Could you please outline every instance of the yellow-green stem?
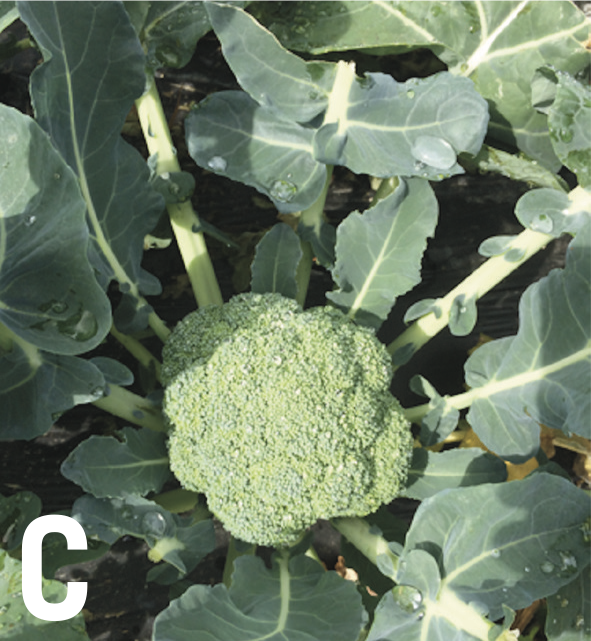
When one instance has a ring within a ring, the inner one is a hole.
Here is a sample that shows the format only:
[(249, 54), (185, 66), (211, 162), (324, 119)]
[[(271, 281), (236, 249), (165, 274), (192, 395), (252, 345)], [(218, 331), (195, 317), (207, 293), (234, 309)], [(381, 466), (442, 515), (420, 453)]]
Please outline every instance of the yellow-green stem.
[(112, 414), (132, 423), (155, 431), (159, 431), (163, 432), (167, 430), (163, 416), (160, 410), (145, 399), (117, 385), (109, 385), (109, 394), (93, 402), (94, 405)]
[[(197, 303), (200, 307), (211, 304), (221, 305), (223, 300), (202, 232), (192, 231), (201, 225), (191, 203), (188, 199), (183, 203), (167, 205), (173, 231), (187, 271)], [(161, 174), (181, 171), (154, 78), (150, 77), (147, 82), (149, 89), (135, 102), (140, 122), (150, 155), (156, 156), (156, 173)]]
[(117, 330), (113, 324), (111, 330), (111, 334), (147, 369), (154, 372), (157, 381), (161, 382), (161, 364), (150, 352), (147, 348), (134, 338)]

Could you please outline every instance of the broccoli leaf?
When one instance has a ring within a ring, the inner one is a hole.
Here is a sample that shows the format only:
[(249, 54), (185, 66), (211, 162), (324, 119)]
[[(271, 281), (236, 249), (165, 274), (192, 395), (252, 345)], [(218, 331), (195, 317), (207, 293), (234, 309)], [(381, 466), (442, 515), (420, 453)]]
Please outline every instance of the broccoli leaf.
[(245, 93), (237, 91), (224, 91), (212, 95), (197, 105), (187, 117), (185, 122), (188, 148), (191, 156), (199, 166), (254, 187), (271, 199), (281, 213), (291, 213), (307, 208), (318, 198), (324, 186), (326, 178), (326, 168), (314, 159), (312, 153), (312, 143), (313, 131), (295, 123), (279, 118), (272, 109), (260, 105)]
[[(470, 77), (483, 97), (492, 105), (490, 135), (502, 142), (517, 146), (531, 156), (557, 171), (560, 165), (552, 148), (545, 117), (532, 109), (530, 83), (537, 69), (548, 64), (558, 64), (563, 71), (574, 74), (588, 66), (588, 52), (584, 46), (588, 36), (588, 22), (583, 13), (571, 2), (542, 3), (525, 0), (518, 2), (361, 2), (355, 1), (300, 3), (258, 3), (252, 12), (276, 34), (283, 44), (291, 49), (316, 53), (354, 49), (373, 50), (377, 53), (399, 53), (420, 47), (431, 49), (454, 73)], [(519, 56), (519, 64), (513, 64), (514, 56)]]
[(11, 0), (12, 1), (4, 1), (0, 3), (0, 33), (5, 29), (11, 24), (19, 18), (18, 12), (15, 6), (15, 2)]
[(270, 108), (286, 119), (298, 122), (308, 122), (327, 108), (328, 96), (333, 83), (336, 65), (332, 63), (312, 61), (307, 62), (283, 48), (275, 37), (235, 4), (221, 4), (207, 2), (206, 7), (210, 21), (222, 45), (223, 54), (243, 89), (260, 104)]
[[(591, 515), (588, 499), (584, 493), (564, 478), (540, 472), (520, 481), (449, 490), (423, 502), (419, 508), (407, 535), (405, 549), (400, 561), (405, 572), (400, 581), (422, 589), (420, 576), (406, 556), (414, 550), (427, 551), (435, 557), (442, 574), (442, 591), (451, 590), (462, 600), (478, 602), (494, 621), (503, 615), (502, 604), (510, 604), (513, 609), (525, 607), (535, 600), (554, 593), (557, 589), (569, 583), (589, 563), (588, 544), (585, 540), (584, 527)], [(474, 525), (474, 506), (485, 517), (479, 528)]]
[[(19, 560), (11, 558), (4, 550), (0, 549), (0, 608), (2, 637), (14, 641), (89, 641), (82, 613), (78, 613), (74, 618), (63, 621), (47, 621), (36, 617), (29, 612), (22, 597), (22, 566)], [(59, 581), (42, 579), (42, 591), (44, 599), (50, 602), (58, 603), (66, 599), (67, 587)]]
[(423, 500), (443, 490), (452, 488), (479, 485), (483, 483), (502, 482), (507, 479), (507, 472), (505, 464), (501, 459), (478, 448), (458, 449), (441, 452), (431, 452), (423, 448), (416, 448), (413, 453), (413, 457), (406, 486), (402, 495), (414, 499)]
[(191, 638), (199, 637), (216, 639), (220, 641), (243, 641), (247, 638), (253, 641), (282, 641), (286, 639), (322, 639), (326, 641), (356, 641), (367, 617), (361, 605), (361, 599), (353, 583), (343, 580), (335, 572), (327, 572), (320, 564), (300, 554), (289, 560), (284, 557), (278, 558), (271, 569), (266, 569), (261, 558), (245, 556), (235, 559), (235, 569), (229, 590), (223, 585), (214, 586), (194, 585), (156, 617), (154, 628), (154, 641), (187, 641)]
[(466, 417), (484, 444), (502, 457), (519, 462), (535, 456), (539, 446), (539, 423), (562, 430), (567, 434), (573, 432), (587, 438), (591, 437), (589, 421), (591, 377), (591, 312), (590, 295), (591, 255), (589, 249), (591, 226), (586, 225), (569, 245), (565, 270), (553, 270), (549, 275), (526, 290), (520, 302), (520, 327), (517, 336), (499, 339), (481, 346), (465, 363), (466, 381), (475, 397)]
[(126, 426), (118, 435), (119, 439), (111, 436), (91, 436), (72, 451), (62, 464), (61, 474), (98, 498), (123, 498), (129, 494), (145, 495), (152, 491), (158, 492), (171, 475), (168, 465), (168, 459), (165, 434), (144, 428), (139, 430)]
[(31, 31), (46, 61), (34, 71), (31, 80), (31, 94), (37, 120), (78, 177), (87, 208), (87, 220), (91, 237), (90, 260), (104, 289), (112, 279), (117, 280), (125, 294), (115, 318), (118, 328), (122, 331), (144, 328), (152, 309), (140, 295), (160, 293), (159, 280), (141, 269), (144, 237), (155, 225), (164, 205), (162, 198), (149, 186), (149, 171), (140, 154), (119, 136), (128, 111), (145, 88), (145, 56), (127, 14), (119, 2), (94, 2), (66, 4), (59, 2), (21, 2), (17, 4), (22, 18)]
[(549, 641), (585, 641), (591, 633), (591, 565), (588, 565), (575, 580), (560, 589), (547, 599), (548, 612), (545, 627), (545, 632)]
[(88, 536), (95, 537), (107, 543), (111, 544), (124, 535), (131, 535), (145, 540), (151, 549), (148, 555), (153, 562), (164, 560), (183, 574), (191, 571), (215, 546), (213, 524), (210, 519), (194, 523), (190, 517), (180, 517), (171, 513), (152, 501), (130, 494), (124, 498), (100, 499), (86, 494), (74, 502), (71, 516), (83, 526)]
[(257, 246), (253, 263), (251, 268), (252, 272), (251, 291), (258, 293), (279, 293), (286, 297), (295, 298), (297, 293), (296, 271), (302, 255), (299, 238), (295, 232), (286, 223), (279, 223), (266, 233)]
[(437, 222), (438, 205), (429, 183), (421, 179), (409, 179), (401, 182), (394, 192), (363, 213), (353, 212), (337, 228), (336, 263), (333, 272), (333, 277), (340, 290), (327, 293), (327, 297), (351, 317), (363, 324), (378, 327), (387, 316), (397, 297), (406, 292), (420, 282), (420, 271), (422, 255), (426, 247), (427, 238), (432, 236)]
[(41, 514), (41, 502), (38, 496), (28, 491), (23, 491), (8, 497), (4, 497), (0, 494), (0, 541), (2, 541), (2, 546), (10, 553), (21, 545), (24, 533), (28, 525)]

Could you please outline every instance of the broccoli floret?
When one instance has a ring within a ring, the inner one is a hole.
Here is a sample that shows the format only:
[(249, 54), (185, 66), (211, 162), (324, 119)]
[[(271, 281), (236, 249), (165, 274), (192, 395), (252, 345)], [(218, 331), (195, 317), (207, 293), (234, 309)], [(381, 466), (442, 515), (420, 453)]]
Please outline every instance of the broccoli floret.
[(169, 449), (171, 469), (184, 487), (207, 495), (209, 508), (236, 537), (252, 543), (276, 546), (293, 544), (305, 529), (321, 518), (366, 515), (396, 497), (405, 481), (412, 450), (412, 436), (399, 404), (389, 391), (392, 372), (390, 356), (371, 330), (356, 325), (338, 310), (325, 306), (304, 311), (292, 300), (276, 294), (242, 294), (220, 307), (209, 307), (190, 314), (176, 327), (164, 349), (163, 368), (165, 383), (164, 412), (170, 424)]

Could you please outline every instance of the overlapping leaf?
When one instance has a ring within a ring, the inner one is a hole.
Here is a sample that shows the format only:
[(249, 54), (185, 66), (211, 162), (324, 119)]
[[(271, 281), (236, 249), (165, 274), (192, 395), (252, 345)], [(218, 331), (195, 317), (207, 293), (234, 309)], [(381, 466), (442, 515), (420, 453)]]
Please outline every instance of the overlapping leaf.
[(252, 272), (251, 291), (260, 293), (275, 292), (291, 298), (296, 298), (297, 292), (296, 271), (302, 255), (299, 238), (286, 223), (279, 223), (270, 230), (257, 245), (254, 260), (251, 268)]
[(259, 3), (254, 10), (255, 15), (275, 33), (283, 44), (293, 49), (317, 53), (374, 48), (376, 52), (385, 50), (397, 52), (419, 47), (431, 48), (455, 73), (473, 78), (479, 92), (493, 105), (491, 131), (495, 138), (518, 147), (556, 170), (559, 165), (550, 143), (545, 117), (532, 110), (530, 84), (537, 69), (547, 64), (557, 64), (561, 70), (575, 74), (588, 64), (588, 53), (585, 48), (588, 32), (588, 24), (583, 13), (570, 2), (565, 1), (548, 3), (525, 0), (510, 2), (349, 2), (296, 2), (278, 6), (273, 3)]
[[(22, 595), (22, 569), (21, 562), (8, 556), (4, 550), (0, 549), (0, 626), (0, 636), (11, 641), (88, 641), (83, 615), (79, 613), (71, 619), (57, 622), (40, 619), (31, 614), (25, 605)], [(62, 602), (66, 597), (67, 587), (58, 581), (42, 579), (42, 593), (46, 600), (52, 602)]]
[(113, 279), (117, 280), (125, 294), (121, 312), (116, 320), (122, 331), (144, 326), (151, 309), (139, 295), (160, 293), (160, 285), (156, 279), (140, 268), (144, 236), (152, 229), (163, 207), (163, 200), (148, 186), (149, 170), (138, 152), (122, 140), (119, 133), (134, 100), (142, 94), (145, 84), (145, 57), (135, 32), (122, 5), (115, 2), (62, 3), (58, 2), (18, 2), (19, 11), (43, 52), (45, 63), (36, 69), (31, 78), (31, 94), (38, 122), (49, 133), (53, 143), (78, 176), (87, 209), (87, 219), (92, 241), (90, 259), (104, 288)]
[[(418, 641), (425, 639), (464, 641), (496, 639), (510, 625), (514, 608), (525, 607), (535, 600), (555, 593), (560, 587), (568, 585), (589, 564), (588, 535), (590, 508), (586, 494), (561, 477), (540, 473), (521, 481), (447, 490), (422, 502), (409, 529), (396, 576), (397, 587), (384, 596), (377, 608), (368, 641)], [(502, 618), (506, 621), (500, 626), (491, 622)], [(482, 515), (482, 527), (477, 523), (478, 514)]]
[(120, 439), (110, 436), (92, 436), (81, 443), (62, 463), (61, 472), (65, 477), (81, 486), (84, 490), (98, 498), (122, 498), (130, 494), (145, 495), (152, 491), (158, 492), (171, 475), (169, 468), (165, 434), (144, 429), (137, 430), (128, 426), (117, 435)]
[(546, 619), (545, 632), (549, 641), (586, 641), (591, 635), (591, 565), (588, 566), (575, 580), (563, 587), (555, 594), (547, 598), (548, 615)]
[(363, 213), (353, 212), (339, 225), (337, 233), (336, 260), (333, 276), (340, 290), (326, 294), (328, 298), (345, 311), (351, 317), (364, 324), (379, 326), (387, 316), (397, 296), (407, 292), (420, 281), (420, 267), (427, 240), (433, 234), (437, 220), (438, 207), (434, 194), (427, 181), (419, 179), (409, 179), (401, 182), (394, 192)]
[(316, 562), (304, 556), (296, 556), (290, 560), (282, 559), (268, 571), (261, 559), (244, 555), (236, 560), (231, 587), (195, 585), (191, 587), (178, 599), (172, 601), (168, 608), (157, 616), (154, 628), (154, 641), (188, 641), (193, 638), (216, 639), (227, 641), (263, 641), (280, 641), (300, 639), (322, 639), (326, 641), (356, 641), (367, 618), (354, 584), (344, 580), (333, 572), (328, 572)]
[(72, 510), (72, 517), (82, 524), (87, 534), (111, 544), (124, 535), (131, 535), (145, 540), (151, 548), (149, 556), (153, 561), (164, 560), (182, 573), (190, 572), (215, 546), (215, 540), (212, 520), (206, 520), (193, 524), (191, 517), (180, 517), (169, 512), (152, 501), (143, 498), (136, 495), (129, 495), (124, 498), (100, 499), (89, 495), (85, 495), (75, 501)]
[(227, 91), (214, 94), (199, 104), (188, 116), (185, 122), (189, 153), (198, 165), (253, 187), (270, 198), (282, 213), (292, 213), (309, 207), (320, 195), (326, 181), (326, 167), (314, 159), (312, 145), (313, 131), (294, 122), (279, 118), (272, 109), (260, 105), (243, 92)]
[(589, 390), (591, 386), (591, 302), (590, 298), (591, 258), (589, 247), (590, 226), (586, 225), (570, 243), (565, 270), (553, 270), (547, 277), (529, 287), (523, 295), (520, 304), (520, 327), (516, 337), (505, 338), (485, 344), (470, 357), (465, 365), (467, 382), (477, 396), (470, 408), (467, 418), (485, 445), (502, 457), (517, 461), (526, 460), (535, 454), (539, 446), (539, 423), (562, 430), (567, 434), (573, 432), (587, 438), (591, 436), (589, 418), (591, 411)]
[(502, 460), (477, 448), (459, 449), (441, 452), (431, 452), (423, 448), (418, 448), (414, 450), (408, 478), (403, 495), (414, 499), (423, 500), (446, 489), (479, 485), (483, 483), (502, 482), (506, 480), (507, 476), (506, 466)]

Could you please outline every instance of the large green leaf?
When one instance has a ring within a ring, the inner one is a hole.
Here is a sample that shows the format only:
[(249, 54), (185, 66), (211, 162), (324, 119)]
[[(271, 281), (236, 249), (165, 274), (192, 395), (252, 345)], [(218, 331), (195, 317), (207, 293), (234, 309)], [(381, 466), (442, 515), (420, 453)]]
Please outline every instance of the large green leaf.
[(168, 464), (166, 437), (163, 433), (149, 430), (144, 428), (139, 430), (126, 426), (116, 437), (108, 436), (92, 436), (81, 443), (62, 463), (61, 471), (64, 476), (98, 498), (123, 498), (129, 494), (145, 495), (152, 491), (158, 492), (171, 475)]
[(243, 89), (260, 104), (272, 108), (287, 119), (306, 123), (326, 109), (328, 102), (328, 95), (333, 84), (336, 67), (334, 63), (318, 62), (307, 62), (283, 48), (274, 36), (233, 3), (223, 4), (208, 2), (206, 6), (211, 23), (222, 46), (223, 54)]
[(583, 13), (569, 1), (539, 2), (525, 0), (510, 2), (483, 1), (477, 2), (369, 1), (258, 3), (253, 13), (289, 48), (317, 53), (374, 48), (376, 52), (387, 51), (397, 52), (419, 47), (429, 48), (445, 62), (455, 74), (468, 76), (473, 79), (479, 92), (490, 102), (492, 119), (490, 131), (495, 138), (517, 146), (531, 156), (557, 169), (559, 165), (549, 140), (545, 117), (532, 110), (530, 84), (537, 69), (548, 64), (556, 65), (562, 70), (575, 74), (588, 65), (588, 52), (585, 48), (589, 25)]
[(135, 495), (128, 495), (124, 498), (100, 499), (87, 494), (75, 501), (72, 510), (72, 517), (82, 524), (87, 534), (107, 543), (111, 544), (124, 535), (131, 535), (145, 540), (151, 549), (148, 555), (153, 562), (164, 560), (183, 574), (191, 571), (215, 546), (213, 524), (210, 519), (194, 523), (190, 517), (182, 517), (172, 514), (154, 502)]
[(515, 609), (525, 607), (535, 600), (552, 594), (573, 580), (590, 561), (588, 537), (585, 533), (591, 513), (591, 507), (587, 495), (562, 477), (540, 473), (519, 481), (448, 490), (424, 501), (419, 508), (408, 533), (397, 580), (422, 590), (424, 579), (413, 565), (409, 556), (414, 551), (427, 551), (437, 562), (442, 579), (442, 592), (452, 592), (464, 602), (477, 602), (493, 621), (502, 617), (504, 603)]
[(87, 219), (92, 241), (90, 259), (104, 288), (114, 278), (126, 295), (115, 319), (122, 332), (145, 326), (151, 309), (140, 295), (160, 293), (158, 280), (141, 269), (144, 237), (154, 226), (163, 208), (163, 200), (149, 185), (149, 171), (140, 154), (120, 137), (120, 131), (134, 100), (142, 94), (145, 84), (145, 57), (135, 32), (121, 3), (93, 1), (72, 3), (54, 2), (18, 2), (19, 11), (42, 51), (45, 61), (31, 76), (31, 94), (38, 122), (49, 133), (54, 145), (77, 174), (87, 209)]
[(321, 639), (325, 641), (356, 641), (367, 617), (361, 605), (361, 599), (353, 583), (343, 580), (335, 572), (328, 572), (317, 562), (304, 556), (297, 556), (289, 560), (283, 557), (277, 558), (271, 570), (267, 569), (261, 559), (256, 557), (242, 556), (236, 560), (231, 587), (194, 585), (156, 617), (154, 629), (154, 641), (190, 641), (194, 639), (214, 639), (218, 641), (288, 641)]
[(550, 596), (547, 600), (548, 612), (545, 627), (545, 632), (549, 641), (587, 641), (591, 636), (591, 565), (587, 566), (575, 580), (563, 587), (554, 595)]
[(427, 238), (432, 236), (437, 222), (438, 205), (428, 181), (420, 179), (408, 179), (401, 182), (394, 192), (363, 213), (353, 212), (340, 224), (337, 231), (336, 260), (333, 276), (340, 290), (334, 292), (328, 292), (327, 297), (351, 317), (364, 324), (378, 326), (387, 316), (397, 296), (407, 292), (420, 281), (420, 270), (422, 255), (426, 247)]
[(312, 143), (313, 131), (298, 124), (279, 118), (271, 108), (261, 106), (245, 93), (236, 91), (227, 91), (214, 94), (203, 101), (192, 110), (185, 120), (189, 153), (197, 164), (209, 170), (254, 187), (270, 198), (282, 213), (292, 213), (309, 207), (320, 195), (326, 181), (326, 167), (314, 159)]
[(271, 228), (257, 245), (251, 269), (252, 273), (251, 290), (259, 293), (276, 292), (291, 298), (295, 298), (297, 293), (296, 271), (302, 256), (302, 252), (299, 239), (295, 232), (286, 223), (280, 223)]
[(11, 0), (5, 0), (0, 3), (0, 33), (16, 20), (17, 20), (19, 16), (17, 10), (15, 6), (15, 2)]
[(52, 146), (48, 137), (31, 118), (11, 108), (0, 104), (0, 136), (5, 142), (0, 148), (0, 321), (28, 343), (58, 354), (77, 354), (96, 347), (108, 333), (111, 323), (110, 304), (95, 278), (87, 257), (89, 235), (85, 220), (85, 204), (75, 175)]
[[(40, 619), (31, 614), (25, 605), (22, 595), (22, 569), (21, 562), (8, 556), (4, 550), (0, 549), (0, 637), (9, 641), (88, 641), (83, 615), (79, 613), (72, 619), (56, 622)], [(46, 601), (56, 603), (63, 601), (66, 596), (67, 587), (58, 581), (42, 579), (42, 592)]]
[(397, 83), (390, 75), (368, 72), (362, 80), (351, 73), (342, 72), (342, 85), (338, 76), (329, 98), (334, 108), (331, 116), (327, 113), (327, 122), (318, 129), (314, 138), (314, 153), (316, 158), (329, 164), (344, 165), (355, 172), (386, 178), (395, 175), (418, 176), (434, 180), (464, 172), (457, 161), (457, 154), (463, 152), (475, 154), (479, 151), (485, 135), (489, 117), (487, 104), (477, 92), (470, 80), (442, 72), (422, 80), (412, 79), (404, 83)]
[(413, 451), (413, 456), (406, 485), (402, 495), (414, 499), (423, 500), (443, 490), (495, 482), (502, 482), (506, 480), (507, 474), (505, 463), (499, 458), (477, 448), (459, 449), (441, 452), (432, 452), (423, 448), (418, 448)]
[(564, 270), (555, 270), (542, 280), (530, 286), (522, 296), (519, 309), (520, 327), (517, 335), (488, 343), (477, 350), (466, 362), (466, 381), (475, 397), (467, 418), (485, 445), (504, 458), (519, 461), (534, 456), (539, 447), (539, 423), (562, 430), (567, 434), (573, 432), (587, 438), (591, 437), (590, 413), (591, 363), (591, 263), (590, 242), (591, 226), (587, 223), (570, 244)]

